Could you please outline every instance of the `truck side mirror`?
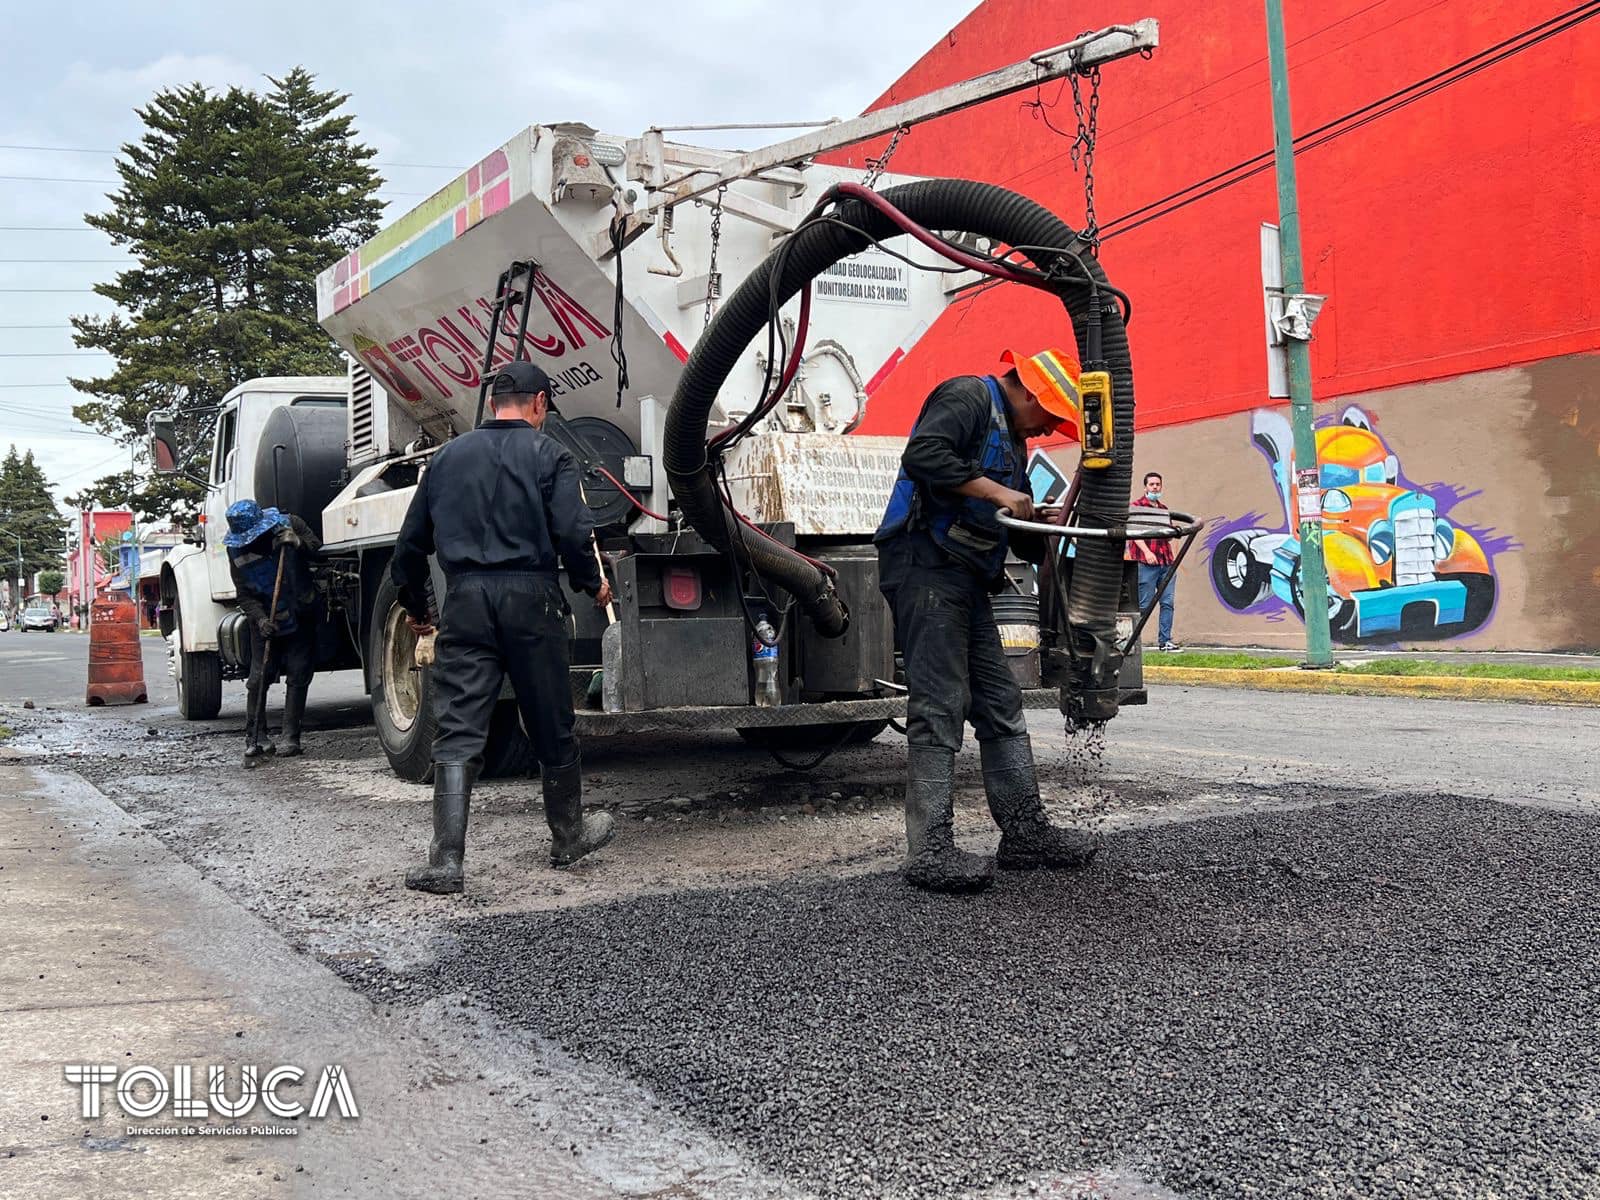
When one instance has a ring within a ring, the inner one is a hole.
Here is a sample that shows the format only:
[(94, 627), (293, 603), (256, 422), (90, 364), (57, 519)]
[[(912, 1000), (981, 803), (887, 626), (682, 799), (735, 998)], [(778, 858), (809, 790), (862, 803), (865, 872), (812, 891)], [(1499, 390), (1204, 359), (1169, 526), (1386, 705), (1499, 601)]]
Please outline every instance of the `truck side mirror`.
[(175, 414), (167, 411), (151, 411), (147, 418), (150, 460), (157, 473), (167, 474), (179, 472), (182, 466), (175, 424)]

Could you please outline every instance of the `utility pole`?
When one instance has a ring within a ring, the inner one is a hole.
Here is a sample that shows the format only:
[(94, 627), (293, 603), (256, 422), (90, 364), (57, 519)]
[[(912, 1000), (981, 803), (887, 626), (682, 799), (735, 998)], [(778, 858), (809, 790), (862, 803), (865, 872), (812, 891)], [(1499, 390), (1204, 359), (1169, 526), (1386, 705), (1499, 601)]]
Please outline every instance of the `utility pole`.
[[(1307, 639), (1307, 668), (1331, 668), (1327, 573), (1324, 560), (1320, 486), (1316, 448), (1308, 340), (1287, 336), (1286, 345), (1295, 467), (1289, 490), (1297, 511), (1300, 551), (1299, 576)], [(1304, 283), (1288, 74), (1281, 0), (1265, 0), (1278, 198), (1283, 293), (1286, 298), (1302, 294)]]

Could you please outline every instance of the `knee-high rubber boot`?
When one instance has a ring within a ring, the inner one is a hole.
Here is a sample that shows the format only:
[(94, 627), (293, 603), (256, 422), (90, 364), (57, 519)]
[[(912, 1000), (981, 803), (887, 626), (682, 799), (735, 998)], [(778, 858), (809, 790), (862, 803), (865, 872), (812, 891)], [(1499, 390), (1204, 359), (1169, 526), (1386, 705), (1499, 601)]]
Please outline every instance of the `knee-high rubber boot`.
[(937, 892), (968, 893), (983, 891), (993, 882), (993, 867), (987, 858), (955, 848), (953, 840), (953, 752), (940, 747), (912, 745), (908, 752), (908, 779), (905, 804), (908, 854), (902, 873), (913, 886)]
[(260, 692), (258, 687), (247, 687), (247, 702), (245, 736), (244, 765), (253, 768), (267, 752), (262, 740), (259, 718)]
[(288, 685), (286, 689), (281, 742), (275, 743), (275, 753), (283, 757), (300, 756), (303, 752), (301, 741), (302, 726), (309, 685)]
[(462, 764), (434, 764), (433, 832), (427, 864), (407, 870), (405, 884), (407, 888), (439, 894), (462, 893), (464, 886), (463, 861), (471, 790), (474, 772), (470, 766)]
[(990, 810), (1002, 833), (997, 856), (998, 865), (1005, 869), (1029, 869), (1041, 867), (1076, 867), (1088, 864), (1098, 848), (1097, 839), (1086, 830), (1050, 825), (1042, 805), (1029, 735), (1023, 734), (980, 744), (985, 789)]
[(552, 834), (551, 865), (558, 868), (569, 866), (611, 841), (615, 835), (615, 821), (609, 813), (599, 812), (584, 814), (582, 806), (581, 762), (575, 758), (570, 764), (556, 768), (541, 766), (542, 787), (546, 818)]

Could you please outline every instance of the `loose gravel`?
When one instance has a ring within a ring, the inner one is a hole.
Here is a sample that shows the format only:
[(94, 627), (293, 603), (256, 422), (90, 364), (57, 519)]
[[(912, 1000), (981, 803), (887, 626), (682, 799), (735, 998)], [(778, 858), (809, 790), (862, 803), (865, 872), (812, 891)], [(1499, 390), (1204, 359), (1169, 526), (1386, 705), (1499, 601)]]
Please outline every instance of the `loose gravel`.
[(1393, 797), (1215, 818), (1114, 833), (1086, 873), (1006, 875), (981, 898), (915, 894), (893, 876), (660, 895), (555, 914), (510, 914), (455, 922), (446, 953), (408, 978), (413, 996), (463, 992), (500, 1015), (640, 1080), (670, 1106), (742, 1146), (771, 1169), (826, 1197), (1023, 1194), (1051, 1178), (1112, 1164), (1188, 1195), (1210, 1197), (1600, 1196), (1600, 825), (1595, 818), (1442, 796)]

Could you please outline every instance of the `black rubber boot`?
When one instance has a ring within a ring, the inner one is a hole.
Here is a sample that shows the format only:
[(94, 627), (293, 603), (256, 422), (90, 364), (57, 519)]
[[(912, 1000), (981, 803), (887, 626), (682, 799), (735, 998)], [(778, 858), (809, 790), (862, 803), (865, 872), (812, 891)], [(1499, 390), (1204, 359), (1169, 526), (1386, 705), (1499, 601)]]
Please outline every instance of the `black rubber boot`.
[(953, 840), (953, 786), (954, 754), (944, 748), (912, 745), (908, 752), (908, 777), (905, 806), (908, 854), (903, 870), (906, 880), (918, 888), (945, 893), (970, 893), (984, 891), (993, 883), (993, 865), (987, 858), (955, 848)]
[(274, 752), (281, 757), (302, 756), (301, 734), (308, 689), (307, 685), (286, 687), (282, 735), (282, 741), (274, 744)]
[(247, 716), (245, 734), (244, 766), (248, 768), (256, 767), (267, 752), (262, 742), (258, 721), (259, 705), (259, 688), (247, 688)]
[(584, 814), (582, 806), (581, 762), (575, 758), (570, 764), (554, 769), (541, 765), (542, 789), (546, 818), (552, 833), (551, 865), (558, 868), (569, 866), (610, 842), (615, 837), (615, 821), (609, 813), (599, 812)]
[(464, 890), (463, 861), (473, 774), (472, 768), (462, 764), (434, 764), (433, 832), (427, 864), (408, 870), (405, 877), (406, 888), (438, 894), (457, 894)]
[(1029, 735), (1024, 734), (981, 744), (980, 749), (984, 783), (990, 811), (1002, 832), (996, 863), (1003, 869), (1018, 869), (1080, 867), (1088, 864), (1098, 849), (1098, 840), (1086, 830), (1050, 825), (1042, 805)]

